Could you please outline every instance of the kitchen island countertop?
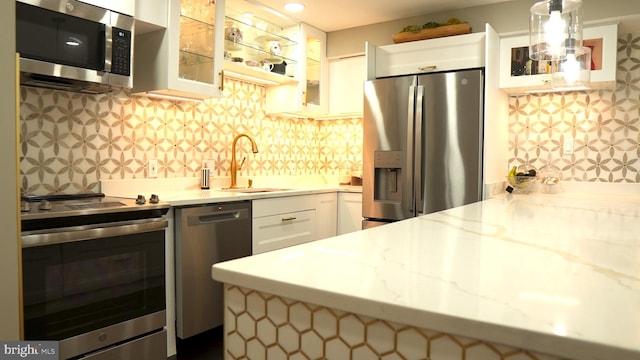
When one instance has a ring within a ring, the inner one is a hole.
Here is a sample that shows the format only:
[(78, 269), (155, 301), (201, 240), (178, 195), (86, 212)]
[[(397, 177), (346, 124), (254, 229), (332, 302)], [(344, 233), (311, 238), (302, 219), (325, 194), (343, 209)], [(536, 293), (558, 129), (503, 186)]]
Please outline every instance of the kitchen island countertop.
[(213, 265), (212, 278), (224, 283), (387, 321), (432, 329), (446, 333), (517, 347), (568, 359), (640, 359), (640, 194), (600, 194), (578, 193), (505, 195), (473, 204), (383, 226)]

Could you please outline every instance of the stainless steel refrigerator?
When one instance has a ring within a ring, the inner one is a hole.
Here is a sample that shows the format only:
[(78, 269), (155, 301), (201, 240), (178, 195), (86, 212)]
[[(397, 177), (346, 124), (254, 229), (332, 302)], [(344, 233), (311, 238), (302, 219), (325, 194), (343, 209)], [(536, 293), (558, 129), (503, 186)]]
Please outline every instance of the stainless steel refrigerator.
[(363, 165), (363, 228), (384, 224), (479, 201), (482, 197), (483, 141), (483, 96), (484, 82), (483, 69), (457, 71), (371, 80), (365, 82)]

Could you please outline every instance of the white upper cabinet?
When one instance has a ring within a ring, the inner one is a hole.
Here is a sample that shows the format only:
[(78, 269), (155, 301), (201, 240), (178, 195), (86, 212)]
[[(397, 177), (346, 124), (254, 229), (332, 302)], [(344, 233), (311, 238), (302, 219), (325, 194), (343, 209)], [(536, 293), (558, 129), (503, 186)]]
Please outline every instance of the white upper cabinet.
[(319, 114), (326, 114), (328, 110), (328, 73), (326, 55), (326, 33), (306, 24), (302, 23), (299, 27), (299, 45), (297, 49), (297, 75), (298, 83), (287, 84), (279, 86), (271, 86), (267, 88), (266, 101), (267, 114), (281, 114), (286, 113), (312, 117)]
[(223, 90), (222, 66), (224, 51), (223, 41), (224, 35), (224, 20), (224, 12), (225, 0), (169, 0), (167, 13), (168, 25), (167, 30), (154, 31), (137, 35), (135, 42), (135, 54), (134, 87), (131, 93), (180, 98), (201, 99), (220, 97)]
[[(511, 95), (531, 91), (550, 91), (552, 87), (550, 69), (550, 64), (531, 61), (528, 56), (529, 34), (513, 36), (500, 38), (500, 88)], [(618, 24), (609, 24), (587, 27), (583, 31), (583, 38), (584, 46), (591, 48), (591, 69), (590, 76), (591, 88), (597, 89), (604, 88), (614, 88), (616, 79), (617, 31)]]
[(358, 116), (362, 116), (364, 99), (363, 98), (363, 84), (366, 79), (366, 72), (365, 55), (333, 59), (329, 61), (329, 113), (333, 115)]
[(164, 29), (167, 27), (168, 17), (168, 0), (136, 0), (135, 7), (136, 34), (141, 34), (152, 31)]
[(90, 4), (107, 9), (131, 16), (135, 16), (136, 7), (135, 0), (81, 0), (82, 2)]
[(394, 76), (484, 67), (485, 32), (460, 35), (381, 46), (377, 46), (367, 43), (367, 51), (368, 79), (380, 78)]

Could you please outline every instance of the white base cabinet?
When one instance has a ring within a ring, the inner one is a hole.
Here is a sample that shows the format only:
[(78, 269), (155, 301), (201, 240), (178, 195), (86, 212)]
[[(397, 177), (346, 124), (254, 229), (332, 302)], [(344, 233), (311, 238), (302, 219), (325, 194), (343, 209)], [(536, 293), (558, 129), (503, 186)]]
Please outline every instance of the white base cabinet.
[(295, 196), (254, 200), (253, 205), (252, 236), (252, 254), (256, 254), (304, 243), (316, 240), (316, 195), (303, 195)]
[(337, 234), (339, 235), (357, 231), (362, 229), (362, 193), (339, 193), (338, 195)]
[(337, 194), (335, 193), (316, 194), (316, 239), (322, 239), (335, 236), (337, 229)]

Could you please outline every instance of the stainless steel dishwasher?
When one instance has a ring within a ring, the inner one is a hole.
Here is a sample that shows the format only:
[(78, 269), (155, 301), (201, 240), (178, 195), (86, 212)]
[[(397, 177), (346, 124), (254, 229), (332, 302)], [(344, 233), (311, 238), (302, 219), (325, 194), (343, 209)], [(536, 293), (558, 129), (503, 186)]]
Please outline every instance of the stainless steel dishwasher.
[(176, 304), (177, 336), (182, 339), (190, 337), (223, 324), (223, 285), (211, 278), (211, 266), (215, 263), (251, 255), (252, 239), (251, 201), (210, 204), (175, 208), (176, 254)]

